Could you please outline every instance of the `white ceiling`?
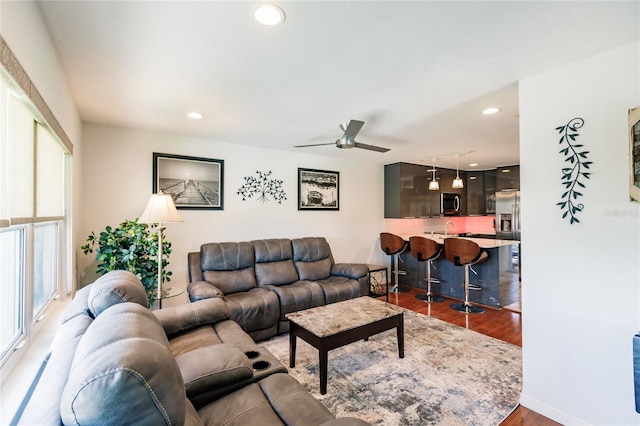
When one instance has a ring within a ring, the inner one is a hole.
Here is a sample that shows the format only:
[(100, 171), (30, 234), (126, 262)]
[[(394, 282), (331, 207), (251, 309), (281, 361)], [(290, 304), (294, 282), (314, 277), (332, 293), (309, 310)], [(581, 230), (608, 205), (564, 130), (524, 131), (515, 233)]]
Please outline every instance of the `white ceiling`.
[[(480, 169), (519, 163), (517, 80), (640, 39), (640, 2), (560, 2), (312, 1), (277, 1), (287, 16), (284, 24), (274, 27), (261, 26), (252, 18), (259, 1), (63, 1), (47, 0), (38, 3), (59, 53), (83, 121), (167, 132), (218, 141), (288, 150), (301, 150), (292, 145), (333, 142), (343, 134), (337, 125), (355, 118), (366, 122), (356, 141), (392, 148), (385, 154), (358, 149), (341, 150), (332, 145), (301, 149), (309, 153), (357, 158), (384, 163), (402, 161), (431, 164), (431, 158), (456, 153), (468, 153), (460, 157), (460, 169), (469, 169), (468, 163), (477, 162)], [(503, 110), (494, 116), (482, 116), (479, 111), (488, 106), (498, 106)], [(455, 168), (455, 156), (439, 159), (436, 165)], [(204, 119), (197, 121), (185, 118), (188, 111), (202, 112)]]

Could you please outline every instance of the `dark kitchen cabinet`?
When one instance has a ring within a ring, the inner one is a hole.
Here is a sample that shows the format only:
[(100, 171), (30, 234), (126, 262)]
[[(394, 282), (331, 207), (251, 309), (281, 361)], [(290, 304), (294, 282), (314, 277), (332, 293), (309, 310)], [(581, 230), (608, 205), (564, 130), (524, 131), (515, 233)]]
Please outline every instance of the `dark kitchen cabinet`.
[(520, 180), (519, 165), (514, 165), (510, 166), (506, 166), (497, 168), (496, 173), (496, 191), (500, 191), (510, 189), (520, 189)]
[(384, 166), (384, 218), (393, 218), (437, 217), (440, 213), (439, 191), (428, 191), (428, 184), (431, 179), (431, 173), (428, 172), (429, 168), (425, 166), (407, 163), (395, 163)]
[(467, 191), (467, 215), (486, 215), (486, 200), (484, 180), (485, 176), (485, 171), (467, 171), (466, 187)]
[(491, 215), (495, 214), (495, 203), (496, 181), (496, 169), (484, 171), (484, 182), (485, 204), (485, 214)]

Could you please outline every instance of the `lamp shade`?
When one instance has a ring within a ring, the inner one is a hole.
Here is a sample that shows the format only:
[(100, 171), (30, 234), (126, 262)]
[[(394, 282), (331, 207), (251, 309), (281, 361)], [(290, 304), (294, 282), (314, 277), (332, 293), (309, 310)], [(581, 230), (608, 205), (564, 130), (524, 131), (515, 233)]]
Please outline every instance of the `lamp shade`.
[(140, 223), (155, 223), (178, 222), (183, 222), (176, 208), (170, 195), (161, 193), (156, 194), (152, 194), (143, 213), (139, 219)]
[(456, 177), (453, 181), (452, 188), (459, 189), (464, 187), (464, 185), (463, 181), (460, 177)]

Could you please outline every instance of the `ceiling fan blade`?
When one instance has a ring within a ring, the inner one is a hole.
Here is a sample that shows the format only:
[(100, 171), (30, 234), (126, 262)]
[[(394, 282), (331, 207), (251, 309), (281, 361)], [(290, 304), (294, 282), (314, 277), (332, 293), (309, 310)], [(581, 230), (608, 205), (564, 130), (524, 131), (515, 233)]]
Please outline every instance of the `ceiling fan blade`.
[(364, 125), (364, 122), (356, 120), (351, 120), (348, 125), (342, 138), (348, 140), (353, 140)]
[(293, 146), (296, 148), (300, 148), (317, 146), (334, 145), (335, 145), (335, 142), (331, 142), (332, 143), (309, 144), (305, 145), (301, 145)]
[(370, 150), (383, 153), (384, 153), (391, 150), (390, 149), (376, 146), (368, 144), (358, 143), (360, 142), (353, 142), (355, 143), (355, 147), (358, 148)]

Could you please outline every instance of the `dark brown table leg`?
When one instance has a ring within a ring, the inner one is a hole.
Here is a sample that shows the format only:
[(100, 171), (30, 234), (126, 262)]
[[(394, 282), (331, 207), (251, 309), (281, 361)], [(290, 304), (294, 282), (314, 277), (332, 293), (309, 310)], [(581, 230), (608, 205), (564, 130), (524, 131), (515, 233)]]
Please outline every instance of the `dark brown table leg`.
[(297, 337), (295, 331), (295, 325), (292, 323), (290, 323), (290, 334), (289, 332), (290, 340), (290, 364), (289, 362), (290, 368), (294, 368), (295, 367), (296, 345), (297, 341)]
[(404, 336), (403, 315), (402, 313), (399, 317), (399, 323), (397, 327), (397, 338), (398, 342), (399, 358), (404, 358)]
[(320, 380), (320, 392), (322, 395), (326, 394), (327, 388), (327, 379), (328, 357), (328, 351), (325, 349), (319, 349), (319, 358)]

